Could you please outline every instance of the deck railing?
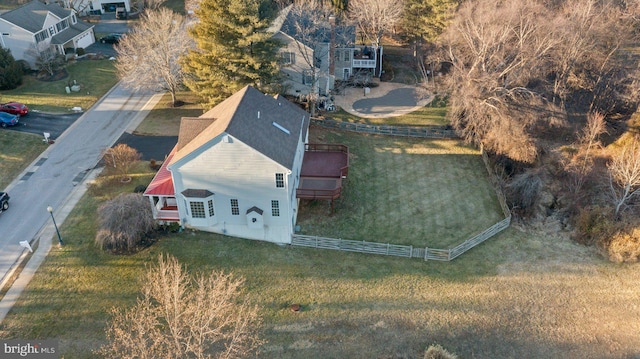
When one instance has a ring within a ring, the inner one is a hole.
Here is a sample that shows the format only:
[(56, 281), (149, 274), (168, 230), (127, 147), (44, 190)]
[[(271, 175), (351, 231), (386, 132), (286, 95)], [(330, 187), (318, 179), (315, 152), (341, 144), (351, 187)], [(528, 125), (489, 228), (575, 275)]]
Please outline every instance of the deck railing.
[(342, 178), (346, 178), (348, 174), (349, 160), (349, 150), (348, 146), (340, 144), (320, 144), (310, 143), (305, 145), (305, 152), (340, 152), (346, 154), (347, 164), (340, 169), (340, 175)]
[(341, 188), (337, 188), (332, 190), (324, 190), (306, 189), (302, 189), (298, 188), (296, 191), (296, 198), (307, 199), (320, 199), (333, 200), (339, 198), (341, 194)]
[(352, 67), (357, 68), (375, 68), (376, 66), (376, 60), (366, 59), (360, 60), (354, 59), (352, 62)]

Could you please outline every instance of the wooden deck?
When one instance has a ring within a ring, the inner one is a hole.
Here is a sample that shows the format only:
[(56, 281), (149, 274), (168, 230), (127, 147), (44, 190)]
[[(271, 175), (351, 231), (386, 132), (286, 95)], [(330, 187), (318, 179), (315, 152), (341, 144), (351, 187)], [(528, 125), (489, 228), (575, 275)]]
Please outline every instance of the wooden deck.
[(333, 200), (339, 198), (341, 194), (342, 184), (342, 180), (348, 175), (349, 155), (348, 147), (341, 145), (317, 144), (307, 144), (305, 152), (300, 177), (300, 183), (296, 193), (296, 197), (302, 199), (320, 199)]

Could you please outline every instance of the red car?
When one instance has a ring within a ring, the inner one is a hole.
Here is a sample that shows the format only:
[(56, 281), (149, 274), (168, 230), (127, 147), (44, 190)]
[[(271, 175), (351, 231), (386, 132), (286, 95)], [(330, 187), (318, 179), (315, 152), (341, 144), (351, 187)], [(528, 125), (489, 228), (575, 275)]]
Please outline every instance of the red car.
[(21, 103), (17, 102), (8, 102), (10, 103), (1, 104), (0, 107), (0, 111), (9, 113), (17, 115), (23, 116), (27, 115), (29, 110), (27, 106)]

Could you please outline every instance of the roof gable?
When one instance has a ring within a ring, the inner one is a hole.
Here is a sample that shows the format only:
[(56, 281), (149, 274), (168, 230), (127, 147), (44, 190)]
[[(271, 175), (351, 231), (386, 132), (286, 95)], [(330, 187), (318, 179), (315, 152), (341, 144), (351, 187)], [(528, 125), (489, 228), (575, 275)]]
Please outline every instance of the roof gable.
[(41, 30), (42, 30), (48, 15), (52, 15), (60, 19), (64, 19), (70, 15), (72, 10), (65, 9), (54, 3), (45, 4), (37, 0), (34, 0), (24, 5), (0, 15), (1, 18), (32, 33), (36, 33)]
[[(300, 139), (300, 134), (307, 131), (310, 115), (281, 96), (272, 97), (264, 94), (249, 85), (236, 93), (201, 116), (202, 123), (191, 119), (183, 123), (191, 122), (192, 128), (184, 128), (182, 122), (178, 143), (178, 151), (171, 162), (174, 163), (200, 148), (213, 139), (223, 134), (228, 134), (281, 165), (289, 169), (293, 168), (293, 164)], [(203, 129), (207, 121), (211, 123)], [(199, 125), (200, 133), (195, 133)]]

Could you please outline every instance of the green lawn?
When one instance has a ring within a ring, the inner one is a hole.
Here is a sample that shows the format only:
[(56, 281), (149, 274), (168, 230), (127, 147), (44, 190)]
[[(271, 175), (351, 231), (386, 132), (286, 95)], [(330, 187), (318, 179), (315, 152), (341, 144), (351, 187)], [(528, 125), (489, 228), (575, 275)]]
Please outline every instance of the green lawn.
[(339, 108), (337, 111), (325, 114), (325, 117), (340, 121), (355, 123), (363, 123), (376, 125), (380, 125), (384, 124), (388, 125), (411, 126), (444, 126), (450, 124), (446, 117), (447, 106), (438, 101), (438, 104), (430, 105), (424, 107), (416, 111), (400, 116), (385, 118), (363, 118), (349, 113)]
[[(86, 110), (90, 107), (118, 82), (113, 62), (108, 60), (83, 60), (67, 66), (68, 77), (60, 80), (51, 82), (37, 80), (34, 76), (25, 75), (23, 85), (14, 90), (4, 91), (0, 94), (0, 101), (17, 101), (27, 104), (32, 111), (59, 113), (69, 112), (72, 107), (80, 107)], [(82, 87), (79, 92), (66, 93), (65, 87), (74, 81)]]
[(198, 103), (199, 100), (195, 94), (189, 91), (184, 91), (177, 94), (176, 99), (185, 103), (179, 107), (172, 107), (171, 95), (168, 93), (164, 94), (162, 98), (158, 103), (153, 110), (151, 110), (143, 122), (136, 128), (135, 133), (142, 135), (178, 135), (181, 117), (197, 117), (203, 114), (202, 108)]
[(456, 140), (429, 140), (379, 136), (369, 136), (346, 132), (315, 130), (312, 134), (314, 142), (348, 144), (351, 153), (349, 175), (345, 183), (342, 198), (336, 201), (335, 212), (330, 218), (328, 201), (304, 201), (297, 220), (304, 234), (339, 238), (447, 249), (454, 246), (494, 224), (504, 218), (480, 156), (479, 151)]
[[(620, 266), (602, 262), (588, 249), (561, 238), (531, 234), (510, 229), (450, 263), (436, 262), (283, 246), (199, 232), (186, 231), (161, 238), (155, 245), (136, 255), (116, 256), (103, 253), (93, 245), (96, 209), (101, 200), (121, 191), (131, 191), (135, 185), (149, 180), (151, 175), (141, 166), (133, 182), (124, 187), (116, 184), (89, 191), (61, 227), (66, 246), (53, 250), (0, 328), (1, 338), (55, 338), (60, 340), (60, 354), (66, 358), (94, 358), (92, 353), (104, 340), (104, 329), (110, 307), (130, 307), (136, 301), (144, 268), (155, 261), (159, 253), (172, 253), (193, 272), (224, 270), (246, 278), (246, 292), (252, 302), (259, 306), (264, 320), (262, 335), (268, 342), (262, 349), (262, 358), (420, 358), (425, 347), (437, 343), (465, 358), (507, 358), (600, 357), (621, 358), (635, 355), (640, 336), (634, 323), (640, 322), (640, 312), (633, 309), (640, 294), (640, 265)], [(292, 302), (302, 304), (302, 311), (294, 314), (287, 309)], [(624, 321), (630, 325), (615, 325)]]
[(3, 129), (0, 129), (0, 191), (5, 188), (36, 158), (49, 146), (42, 141), (42, 136)]

